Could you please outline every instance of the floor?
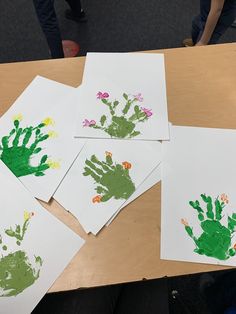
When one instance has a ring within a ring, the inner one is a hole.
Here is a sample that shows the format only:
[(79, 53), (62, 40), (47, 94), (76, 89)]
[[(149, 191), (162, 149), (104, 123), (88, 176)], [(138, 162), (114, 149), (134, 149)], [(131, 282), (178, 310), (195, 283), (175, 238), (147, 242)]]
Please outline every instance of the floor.
[[(80, 46), (80, 55), (85, 55), (87, 51), (112, 52), (133, 51), (166, 48), (180, 47), (183, 39), (189, 37), (192, 17), (198, 13), (199, 0), (188, 1), (188, 0), (169, 1), (161, 0), (150, 0), (147, 2), (140, 0), (101, 0), (97, 1), (93, 0), (84, 0), (82, 3), (88, 18), (88, 22), (83, 24), (78, 24), (72, 21), (65, 19), (64, 12), (67, 7), (66, 1), (60, 0), (56, 0), (55, 5), (59, 21), (63, 39), (68, 39), (78, 42)], [(50, 58), (47, 44), (38, 23), (34, 10), (32, 1), (22, 0), (13, 0), (9, 1), (0, 1), (0, 32), (1, 36), (0, 45), (0, 63), (6, 62), (25, 61)], [(230, 28), (220, 42), (232, 42), (236, 41), (236, 29)]]

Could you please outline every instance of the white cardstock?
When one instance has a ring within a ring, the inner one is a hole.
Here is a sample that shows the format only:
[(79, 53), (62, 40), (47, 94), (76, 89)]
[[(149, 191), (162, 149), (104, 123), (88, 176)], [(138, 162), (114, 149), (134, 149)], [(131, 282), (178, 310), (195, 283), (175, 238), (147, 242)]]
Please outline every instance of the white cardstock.
[(83, 245), (84, 241), (77, 235), (48, 212), (35, 200), (4, 164), (0, 160), (0, 186), (5, 188), (0, 189), (1, 205), (0, 240), (0, 312), (6, 314), (30, 314), (40, 300), (59, 276), (73, 257)]
[(54, 198), (68, 211), (75, 215), (87, 233), (91, 232), (96, 235), (100, 230), (121, 206), (128, 199), (144, 180), (154, 169), (160, 163), (161, 157), (161, 143), (157, 142), (106, 140), (98, 140), (88, 140), (63, 181), (54, 195)]
[(236, 238), (235, 234), (236, 226), (236, 150), (234, 149), (236, 141), (236, 130), (173, 126), (171, 130), (171, 141), (163, 144), (162, 179), (162, 204), (161, 227), (161, 258), (165, 259), (194, 262), (236, 266)]
[[(77, 131), (79, 136), (87, 132), (86, 136), (93, 137), (108, 138), (120, 136), (120, 138), (126, 138), (150, 140), (165, 140), (169, 139), (169, 135), (167, 105), (165, 76), (164, 55), (160, 54), (132, 53), (88, 53), (86, 59), (85, 67), (83, 77), (83, 86), (95, 86), (96, 88), (90, 92), (90, 95), (81, 96), (82, 102), (80, 104), (82, 112), (81, 117), (83, 116), (86, 126), (86, 119), (88, 127), (81, 126), (81, 120)], [(108, 80), (121, 90), (120, 95), (116, 95), (116, 89), (112, 90), (108, 84), (107, 89), (102, 83), (104, 79)], [(87, 107), (82, 107), (90, 101), (89, 107), (93, 108), (93, 112), (87, 111)], [(99, 128), (95, 129), (93, 124), (94, 120)], [(115, 101), (119, 101), (118, 105)], [(126, 127), (126, 132), (123, 131)]]
[(49, 201), (58, 186), (74, 160), (82, 147), (77, 146), (73, 137), (76, 118), (76, 104), (73, 95), (77, 92), (75, 88), (37, 76), (17, 99), (7, 112), (0, 119), (0, 158), (12, 171), (21, 181), (34, 197), (38, 198), (44, 201)]

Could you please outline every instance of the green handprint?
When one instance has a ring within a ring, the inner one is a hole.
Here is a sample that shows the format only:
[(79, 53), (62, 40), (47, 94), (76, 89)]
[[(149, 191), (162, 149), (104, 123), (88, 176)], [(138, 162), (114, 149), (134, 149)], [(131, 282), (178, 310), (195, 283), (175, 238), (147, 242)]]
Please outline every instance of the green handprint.
[(181, 222), (185, 227), (187, 234), (192, 238), (195, 243), (196, 247), (194, 251), (199, 254), (204, 255), (215, 258), (219, 260), (226, 260), (235, 255), (236, 250), (236, 246), (231, 244), (231, 240), (236, 230), (236, 213), (233, 213), (231, 217), (228, 215), (228, 222), (226, 227), (220, 222), (222, 218), (222, 212), (224, 208), (228, 202), (228, 197), (224, 194), (216, 198), (214, 202), (210, 196), (206, 196), (205, 194), (201, 194), (201, 199), (206, 205), (206, 210), (205, 214), (198, 200), (189, 202), (190, 206), (196, 210), (198, 214), (198, 218), (203, 232), (198, 238), (193, 234), (193, 228), (191, 228), (186, 220), (182, 219)]
[[(97, 124), (95, 120), (90, 120), (86, 119), (82, 122), (84, 127), (90, 127), (96, 129), (102, 130), (109, 134), (113, 138), (131, 138), (136, 136), (140, 134), (140, 131), (135, 130), (135, 128), (138, 123), (147, 121), (153, 114), (151, 110), (146, 108), (141, 107), (135, 103), (144, 101), (140, 93), (131, 97), (124, 93), (123, 96), (125, 103), (124, 107), (122, 111), (121, 115), (117, 115), (116, 111), (119, 107), (120, 102), (116, 100), (112, 102), (108, 99), (109, 95), (108, 93), (97, 92), (97, 98), (101, 100), (108, 108), (111, 116), (102, 115), (100, 119), (100, 124)], [(132, 113), (130, 114), (131, 109), (132, 107)]]
[(135, 186), (130, 177), (129, 172), (130, 167), (131, 169), (131, 164), (126, 161), (121, 164), (114, 163), (112, 159), (112, 155), (110, 152), (106, 152), (106, 161), (99, 161), (95, 155), (91, 156), (90, 160), (86, 159), (85, 164), (83, 176), (91, 176), (95, 182), (99, 184), (95, 189), (99, 194), (92, 199), (93, 203), (100, 202), (105, 202), (113, 197), (116, 199), (128, 199), (135, 190)]
[[(16, 251), (4, 256), (3, 252), (5, 252), (9, 249), (3, 243), (2, 237), (0, 235), (0, 245), (3, 251), (1, 255), (0, 262), (0, 297), (6, 297), (15, 296), (24, 291), (25, 289), (34, 284), (35, 281), (39, 278), (40, 274), (40, 269), (43, 262), (40, 256), (34, 256), (34, 265), (30, 262), (28, 257), (25, 251), (21, 250)], [(15, 229), (12, 228), (5, 230), (5, 234), (10, 237), (16, 239), (16, 243), (19, 247), (23, 240), (29, 224), (29, 220), (31, 219), (34, 214), (26, 211), (24, 213), (24, 222), (22, 227), (16, 224)]]
[(37, 166), (31, 165), (31, 160), (33, 156), (41, 152), (42, 148), (38, 145), (50, 137), (54, 137), (56, 134), (55, 132), (51, 131), (46, 134), (45, 135), (42, 131), (43, 128), (53, 123), (52, 118), (47, 118), (42, 122), (35, 127), (31, 126), (23, 128), (19, 126), (23, 116), (19, 115), (14, 118), (14, 126), (7, 136), (3, 136), (1, 140), (0, 151), (0, 158), (11, 171), (18, 177), (34, 174), (36, 176), (43, 176), (45, 171), (50, 168), (53, 168), (54, 163), (48, 160), (48, 155), (43, 155), (40, 160)]

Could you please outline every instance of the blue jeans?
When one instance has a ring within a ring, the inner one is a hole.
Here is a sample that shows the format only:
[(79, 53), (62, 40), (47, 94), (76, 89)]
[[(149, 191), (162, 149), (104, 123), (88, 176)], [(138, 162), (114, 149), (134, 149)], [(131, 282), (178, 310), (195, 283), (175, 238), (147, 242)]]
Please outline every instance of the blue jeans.
[[(232, 14), (226, 17), (224, 17), (224, 21), (223, 22), (219, 21), (217, 24), (208, 44), (217, 44), (220, 38), (231, 25), (233, 22), (235, 17), (232, 11)], [(206, 21), (205, 21), (201, 18), (200, 14), (193, 19), (192, 24), (192, 34), (191, 32), (192, 38), (192, 42), (193, 40), (194, 45), (201, 39), (205, 26)]]
[(224, 313), (225, 314), (236, 314), (236, 307), (231, 307), (227, 309)]
[[(33, 0), (34, 5), (37, 16), (43, 32), (46, 38), (51, 54), (51, 58), (63, 58), (64, 54), (62, 44), (62, 40), (60, 31), (56, 14), (54, 6), (54, 0)], [(81, 9), (81, 5), (80, 0), (66, 0), (74, 14), (80, 13)]]

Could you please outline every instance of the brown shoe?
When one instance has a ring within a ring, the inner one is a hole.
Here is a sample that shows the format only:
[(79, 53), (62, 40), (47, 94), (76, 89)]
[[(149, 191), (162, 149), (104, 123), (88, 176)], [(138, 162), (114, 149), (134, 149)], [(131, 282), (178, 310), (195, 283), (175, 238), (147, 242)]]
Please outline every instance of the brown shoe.
[(184, 47), (193, 47), (194, 46), (193, 42), (191, 38), (188, 38), (184, 39), (182, 43)]

